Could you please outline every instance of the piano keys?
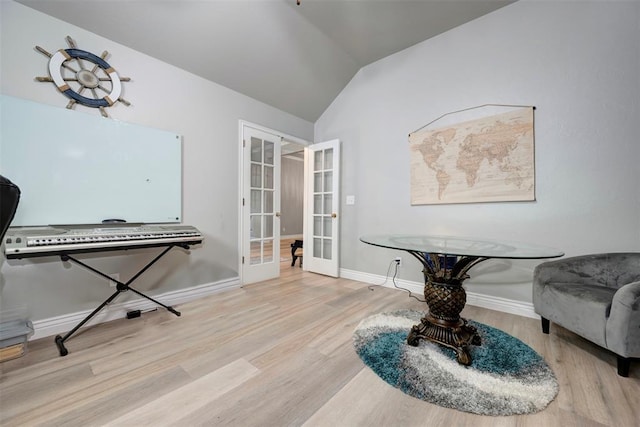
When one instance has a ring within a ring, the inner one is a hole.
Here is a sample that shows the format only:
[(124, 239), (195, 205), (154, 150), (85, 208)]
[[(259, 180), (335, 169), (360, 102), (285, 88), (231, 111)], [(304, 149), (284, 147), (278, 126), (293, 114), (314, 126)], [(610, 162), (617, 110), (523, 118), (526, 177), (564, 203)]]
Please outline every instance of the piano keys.
[(194, 226), (168, 224), (162, 225), (140, 224), (133, 226), (123, 226), (119, 224), (115, 226), (100, 226), (96, 227), (76, 226), (26, 227), (9, 228), (4, 239), (6, 258), (13, 259), (75, 253), (121, 250), (148, 247), (155, 247), (175, 245), (184, 247), (201, 243), (204, 237)]

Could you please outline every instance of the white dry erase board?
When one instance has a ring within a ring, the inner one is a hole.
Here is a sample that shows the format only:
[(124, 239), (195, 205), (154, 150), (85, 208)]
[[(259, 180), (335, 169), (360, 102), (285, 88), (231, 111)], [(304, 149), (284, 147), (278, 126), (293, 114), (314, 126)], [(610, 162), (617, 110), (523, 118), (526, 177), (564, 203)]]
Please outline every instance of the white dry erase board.
[(45, 105), (0, 94), (0, 174), (15, 183), (21, 190), (20, 202), (12, 226), (28, 226), (82, 224), (98, 224), (107, 219), (121, 219), (131, 223), (181, 223), (181, 168), (182, 162), (181, 137), (177, 134), (122, 122), (62, 108)]

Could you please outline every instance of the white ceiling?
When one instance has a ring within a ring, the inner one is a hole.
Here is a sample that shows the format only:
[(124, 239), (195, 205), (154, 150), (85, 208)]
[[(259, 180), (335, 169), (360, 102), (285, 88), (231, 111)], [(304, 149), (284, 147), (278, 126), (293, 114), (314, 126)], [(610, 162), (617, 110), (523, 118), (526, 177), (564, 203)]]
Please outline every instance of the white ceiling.
[(20, 3), (220, 84), (314, 123), (361, 67), (493, 11), (516, 0), (301, 0), (299, 7), (294, 0), (16, 0)]

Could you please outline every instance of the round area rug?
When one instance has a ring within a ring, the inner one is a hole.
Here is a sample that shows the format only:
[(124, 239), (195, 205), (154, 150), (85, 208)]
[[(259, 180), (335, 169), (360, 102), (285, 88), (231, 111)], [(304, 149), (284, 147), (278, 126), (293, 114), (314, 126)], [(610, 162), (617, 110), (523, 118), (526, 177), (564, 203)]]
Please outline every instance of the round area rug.
[(461, 365), (456, 360), (454, 351), (434, 343), (421, 340), (418, 347), (409, 346), (405, 340), (412, 326), (419, 323), (423, 313), (411, 310), (401, 310), (396, 312), (373, 315), (363, 320), (356, 329), (353, 336), (354, 346), (361, 359), (379, 376), (388, 383), (412, 396), (441, 406), (482, 415), (510, 415), (534, 413), (544, 409), (558, 394), (558, 384), (554, 374), (541, 356), (517, 338), (495, 328), (469, 320), (469, 324), (476, 327), (482, 341), (482, 346), (469, 346), (472, 362), (470, 366)]

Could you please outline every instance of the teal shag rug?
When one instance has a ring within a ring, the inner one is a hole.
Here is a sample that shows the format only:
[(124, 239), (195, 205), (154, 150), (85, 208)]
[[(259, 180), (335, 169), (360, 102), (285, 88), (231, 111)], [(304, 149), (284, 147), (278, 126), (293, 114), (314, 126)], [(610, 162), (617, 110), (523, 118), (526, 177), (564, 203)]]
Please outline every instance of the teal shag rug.
[(534, 413), (543, 410), (558, 394), (558, 384), (554, 374), (542, 357), (520, 340), (491, 326), (469, 320), (469, 324), (476, 327), (482, 341), (482, 346), (469, 346), (472, 362), (469, 367), (456, 362), (454, 350), (421, 339), (418, 347), (409, 346), (405, 340), (412, 326), (419, 323), (423, 313), (411, 310), (402, 310), (390, 313), (377, 314), (364, 319), (355, 330), (353, 337), (355, 350), (366, 365), (387, 383), (414, 397), (445, 407), (482, 415), (502, 416)]

